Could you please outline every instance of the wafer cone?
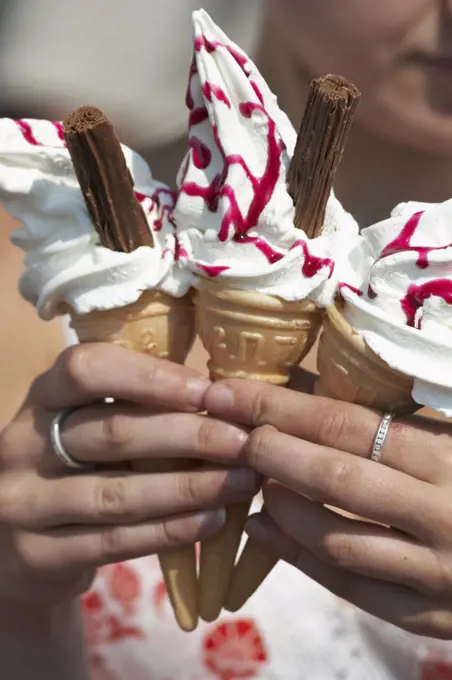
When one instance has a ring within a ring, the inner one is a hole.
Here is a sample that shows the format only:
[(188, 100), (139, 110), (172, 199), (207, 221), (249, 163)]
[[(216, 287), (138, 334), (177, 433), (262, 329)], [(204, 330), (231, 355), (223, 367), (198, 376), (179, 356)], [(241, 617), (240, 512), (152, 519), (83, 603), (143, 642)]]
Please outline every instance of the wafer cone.
[(284, 386), (289, 381), (291, 369), (309, 352), (317, 337), (322, 321), (322, 314), (311, 300), (288, 302), (276, 297), (252, 291), (234, 290), (208, 280), (201, 280), (195, 297), (197, 329), (204, 346), (209, 353), (208, 369), (212, 380), (231, 378), (254, 379)]
[[(204, 280), (200, 282), (195, 298), (198, 334), (210, 356), (208, 366), (211, 379), (238, 378), (256, 379), (275, 384), (284, 385), (288, 382), (291, 368), (300, 362), (315, 342), (322, 320), (322, 314), (311, 301), (292, 302), (255, 292), (229, 289), (215, 282)], [(200, 617), (207, 621), (213, 621), (218, 617), (224, 604), (243, 530), (250, 506), (250, 501), (228, 507), (226, 525), (216, 536), (201, 545), (199, 586), (200, 592)]]
[(71, 325), (77, 333), (80, 342), (106, 342), (142, 353), (180, 363), (184, 362), (194, 340), (194, 312), (190, 297), (175, 298), (158, 291), (150, 291), (143, 293), (135, 303), (121, 308), (103, 311), (96, 311), (81, 315), (71, 314)]
[[(229, 377), (253, 378), (281, 385), (288, 383), (290, 369), (304, 358), (313, 345), (324, 314), (310, 301), (287, 302), (266, 295), (216, 288), (204, 281), (196, 297), (198, 329), (204, 344), (211, 356), (209, 367), (212, 380)], [(360, 97), (358, 89), (340, 76), (329, 75), (312, 81), (307, 103), (287, 177), (288, 190), (294, 201), (294, 225), (312, 239), (322, 234), (327, 205), (335, 176)], [(234, 571), (234, 556), (220, 554), (229, 572), (220, 582), (230, 590), (212, 592), (208, 610), (209, 620), (218, 615), (222, 605), (235, 610), (251, 595), (274, 565), (275, 559), (263, 553), (253, 541), (248, 541)], [(209, 569), (219, 562), (221, 539), (220, 534), (211, 550), (201, 554), (201, 579), (200, 616), (205, 619), (203, 603), (212, 588), (208, 575)], [(243, 525), (237, 524), (236, 546), (238, 547)], [(229, 545), (233, 543), (229, 535), (225, 542)]]
[(319, 346), (317, 362), (319, 377), (315, 385), (315, 394), (375, 408), (381, 411), (395, 413), (399, 415), (412, 413), (420, 408), (412, 399), (413, 379), (391, 368), (370, 349), (362, 337), (348, 324), (342, 312), (342, 303), (338, 301), (328, 309)]
[[(137, 302), (122, 308), (105, 311), (98, 311), (83, 315), (72, 314), (71, 325), (77, 333), (80, 342), (107, 342), (153, 356), (170, 360), (180, 363), (184, 362), (194, 340), (194, 311), (189, 294), (182, 298), (174, 298), (160, 292), (152, 291), (143, 293)], [(196, 554), (194, 545), (170, 550), (158, 556), (170, 600), (179, 626), (186, 631), (194, 630), (198, 622), (198, 598)], [(139, 471), (159, 473), (189, 469), (194, 463), (186, 460), (134, 461), (133, 468)]]
[[(328, 308), (319, 344), (317, 363), (320, 376), (315, 383), (315, 394), (375, 408), (383, 412), (389, 412), (400, 415), (413, 413), (419, 408), (412, 398), (413, 379), (392, 369), (369, 348), (362, 337), (352, 329), (342, 314), (340, 301)], [(273, 556), (267, 555), (257, 543), (249, 539), (235, 569), (226, 600), (225, 606), (228, 611), (239, 610), (254, 593), (279, 560)]]

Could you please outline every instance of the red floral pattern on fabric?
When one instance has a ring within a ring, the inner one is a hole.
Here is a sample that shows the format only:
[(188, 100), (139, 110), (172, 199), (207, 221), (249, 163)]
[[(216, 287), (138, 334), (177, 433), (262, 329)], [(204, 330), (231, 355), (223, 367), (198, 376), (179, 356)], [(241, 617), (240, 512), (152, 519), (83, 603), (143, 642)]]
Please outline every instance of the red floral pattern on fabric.
[(163, 614), (164, 604), (166, 603), (168, 596), (167, 588), (165, 583), (163, 579), (156, 583), (156, 585), (152, 588), (151, 599), (152, 605), (160, 618)]
[[(86, 636), (89, 645), (91, 646), (103, 643), (112, 643), (129, 638), (142, 639), (146, 636), (142, 629), (130, 620), (136, 610), (141, 594), (141, 584), (139, 576), (132, 567), (124, 564), (118, 564), (102, 569), (102, 576), (108, 591), (107, 602), (100, 591), (95, 588), (89, 591), (83, 596), (82, 601)], [(115, 605), (119, 612), (112, 610)]]
[(130, 616), (135, 613), (137, 604), (141, 595), (141, 583), (137, 572), (131, 567), (123, 563), (113, 565), (110, 575), (110, 592), (113, 599), (121, 603), (125, 613)]
[(92, 654), (89, 659), (90, 667), (92, 675), (92, 680), (118, 680), (118, 678), (105, 668), (104, 662), (100, 656), (96, 654)]
[(260, 633), (256, 625), (252, 619), (239, 618), (217, 624), (205, 637), (203, 645), (203, 660), (206, 667), (220, 680), (239, 680), (249, 678), (255, 678), (261, 670), (261, 666), (268, 661), (267, 651)]
[(420, 680), (452, 680), (452, 661), (436, 660), (433, 659), (422, 662), (421, 667)]

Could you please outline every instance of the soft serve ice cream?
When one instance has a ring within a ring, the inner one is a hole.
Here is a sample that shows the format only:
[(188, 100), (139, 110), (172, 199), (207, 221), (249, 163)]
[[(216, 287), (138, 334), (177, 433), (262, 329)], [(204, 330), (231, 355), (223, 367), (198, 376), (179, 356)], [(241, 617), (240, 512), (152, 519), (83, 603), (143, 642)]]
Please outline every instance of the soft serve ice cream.
[(287, 188), (287, 175), (296, 140), (296, 132), (255, 66), (242, 50), (229, 40), (204, 11), (200, 10), (193, 15), (194, 35), (194, 54), (189, 79), (186, 101), (189, 112), (189, 150), (180, 170), (178, 179), (179, 193), (175, 213), (182, 252), (188, 267), (197, 275), (239, 289), (256, 291), (280, 297), (288, 301), (311, 299), (320, 307), (332, 303), (339, 281), (344, 280), (353, 285), (355, 278), (355, 247), (359, 239), (357, 225), (332, 194), (327, 206), (324, 229), (320, 237), (310, 240), (293, 224), (294, 212), (293, 202)]
[(134, 303), (144, 291), (157, 290), (179, 297), (188, 292), (191, 276), (178, 262), (178, 247), (172, 215), (175, 195), (168, 187), (154, 180), (149, 168), (143, 159), (129, 148), (122, 146), (127, 165), (134, 179), (136, 196), (141, 203), (154, 238), (154, 247), (141, 247), (130, 253), (115, 252), (99, 245), (98, 236), (91, 222), (65, 143), (61, 123), (42, 120), (24, 120), (0, 119), (0, 200), (12, 216), (25, 225), (13, 233), (13, 242), (25, 251), (25, 270), (20, 279), (19, 287), (23, 296), (35, 305), (41, 318), (50, 319), (69, 307), (77, 314), (85, 314), (95, 310), (108, 310)]
[(357, 290), (344, 286), (341, 290), (345, 302), (344, 315), (354, 330), (359, 332), (371, 349), (392, 368), (414, 378), (413, 399), (419, 404), (429, 406), (452, 418), (452, 200), (439, 204), (406, 203), (397, 207), (388, 219), (362, 231), (364, 256), (368, 263), (366, 276)]

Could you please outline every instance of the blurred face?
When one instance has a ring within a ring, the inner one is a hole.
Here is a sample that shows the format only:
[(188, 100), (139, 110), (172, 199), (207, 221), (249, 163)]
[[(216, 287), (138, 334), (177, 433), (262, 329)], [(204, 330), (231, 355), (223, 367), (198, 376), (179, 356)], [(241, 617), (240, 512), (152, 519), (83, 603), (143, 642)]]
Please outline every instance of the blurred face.
[(419, 147), (440, 152), (452, 153), (452, 0), (273, 0), (273, 18), (299, 64), (300, 71), (313, 77), (332, 72), (342, 74), (361, 88), (363, 97), (359, 113), (362, 124), (377, 134)]

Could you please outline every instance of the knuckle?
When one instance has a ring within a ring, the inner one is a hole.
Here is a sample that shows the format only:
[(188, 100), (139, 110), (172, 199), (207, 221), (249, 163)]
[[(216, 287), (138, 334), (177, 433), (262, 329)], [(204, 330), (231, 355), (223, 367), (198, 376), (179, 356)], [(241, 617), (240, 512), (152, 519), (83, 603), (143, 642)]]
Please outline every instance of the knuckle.
[(360, 483), (356, 469), (346, 460), (338, 457), (336, 460), (326, 459), (317, 465), (318, 488), (323, 490), (329, 498), (334, 499), (337, 497), (339, 490), (342, 498), (348, 496)]
[(177, 491), (181, 504), (186, 507), (198, 507), (202, 501), (202, 486), (200, 483), (200, 479), (198, 475), (190, 473), (180, 474)]
[(50, 568), (52, 560), (52, 556), (44, 548), (38, 536), (26, 533), (21, 533), (17, 535), (15, 540), (17, 553), (24, 567), (31, 572), (44, 572)]
[(103, 418), (102, 425), (102, 435), (104, 445), (110, 449), (119, 452), (127, 451), (133, 438), (133, 429), (131, 426), (131, 420), (125, 415), (118, 413), (110, 413)]
[(126, 480), (121, 478), (107, 479), (103, 478), (96, 486), (95, 493), (95, 510), (99, 517), (104, 519), (122, 517), (126, 516), (127, 500), (127, 487)]
[(427, 637), (432, 637), (437, 639), (450, 641), (452, 638), (452, 613), (451, 611), (438, 608), (438, 610), (430, 611), (422, 621), (421, 623), (415, 622), (414, 625), (411, 621), (404, 627), (410, 632)]
[(100, 562), (106, 564), (117, 560), (126, 553), (126, 538), (125, 534), (126, 530), (124, 527), (117, 526), (113, 526), (104, 529), (100, 534)]
[(325, 401), (318, 411), (316, 424), (315, 441), (319, 444), (330, 447), (335, 448), (344, 437), (349, 426), (348, 417), (345, 411), (332, 402)]
[(206, 454), (211, 453), (215, 443), (217, 430), (215, 422), (208, 418), (202, 418), (197, 433), (197, 448), (199, 453)]
[(259, 461), (267, 456), (275, 448), (274, 439), (277, 431), (272, 425), (261, 425), (252, 431), (249, 436), (246, 444), (246, 448), (248, 459), (251, 465), (259, 470)]
[(23, 489), (17, 480), (8, 479), (6, 484), (6, 479), (0, 486), (0, 524), (12, 524), (15, 520), (24, 504), (24, 496)]
[(337, 567), (345, 569), (349, 568), (353, 563), (353, 551), (350, 542), (347, 537), (336, 534), (330, 534), (323, 537), (318, 552), (321, 558), (328, 563)]
[(170, 520), (162, 522), (159, 526), (159, 533), (158, 542), (164, 549), (168, 549), (186, 544), (191, 544), (198, 538), (199, 532), (199, 527), (195, 519), (191, 517), (186, 517), (175, 520)]
[(272, 411), (271, 404), (271, 399), (267, 393), (265, 385), (259, 385), (253, 398), (251, 409), (252, 409), (251, 416), (252, 423), (256, 428), (267, 423), (269, 419), (269, 415)]
[(445, 558), (438, 553), (435, 553), (435, 568), (436, 578), (429, 579), (427, 589), (422, 583), (415, 586), (418, 590), (423, 591), (427, 594), (437, 596), (435, 595), (445, 596), (450, 599), (452, 594), (452, 555), (448, 554)]
[(90, 383), (90, 377), (92, 374), (92, 360), (93, 348), (80, 344), (66, 349), (60, 356), (59, 363), (59, 367), (73, 386), (78, 391), (85, 391)]

